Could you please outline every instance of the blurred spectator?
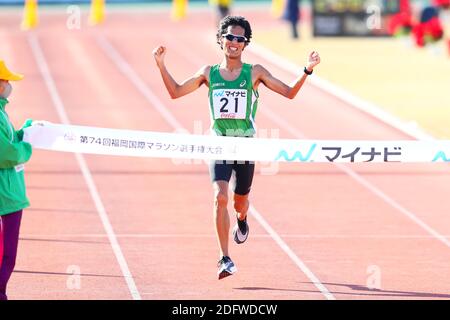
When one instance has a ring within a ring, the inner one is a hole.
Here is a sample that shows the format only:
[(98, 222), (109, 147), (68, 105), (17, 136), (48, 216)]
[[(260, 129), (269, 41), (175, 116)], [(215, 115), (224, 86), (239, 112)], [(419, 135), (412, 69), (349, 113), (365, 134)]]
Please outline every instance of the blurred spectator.
[(299, 37), (298, 28), (297, 26), (300, 19), (300, 13), (299, 0), (287, 0), (286, 5), (285, 11), (283, 17), (286, 20), (290, 22), (291, 26), (292, 38), (294, 39), (298, 39)]
[(432, 7), (428, 7), (423, 10), (420, 22), (413, 27), (412, 31), (416, 41), (416, 43), (419, 47), (423, 47), (428, 44), (437, 42), (443, 38), (444, 32), (442, 25), (439, 18), (436, 13), (438, 12), (433, 7), (434, 11), (430, 9)]
[(413, 27), (413, 19), (412, 12), (409, 0), (400, 0), (400, 11), (396, 14), (391, 17), (388, 26), (389, 32), (390, 34), (398, 37), (401, 36), (405, 36), (410, 34)]
[(399, 1), (400, 11), (403, 12), (410, 12), (411, 14), (411, 7), (410, 0), (401, 0)]
[(420, 17), (420, 21), (421, 23), (425, 23), (431, 20), (439, 15), (437, 8), (433, 6), (429, 6), (431, 7), (425, 7), (422, 12)]

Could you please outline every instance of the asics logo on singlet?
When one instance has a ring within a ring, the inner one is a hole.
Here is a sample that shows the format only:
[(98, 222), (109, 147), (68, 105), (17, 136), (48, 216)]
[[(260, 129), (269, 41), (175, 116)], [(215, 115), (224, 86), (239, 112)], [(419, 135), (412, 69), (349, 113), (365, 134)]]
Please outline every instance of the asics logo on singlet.
[(243, 80), (240, 84), (240, 86), (241, 88), (245, 86), (246, 84), (246, 80)]
[(225, 83), (213, 83), (212, 86), (213, 87), (225, 86)]

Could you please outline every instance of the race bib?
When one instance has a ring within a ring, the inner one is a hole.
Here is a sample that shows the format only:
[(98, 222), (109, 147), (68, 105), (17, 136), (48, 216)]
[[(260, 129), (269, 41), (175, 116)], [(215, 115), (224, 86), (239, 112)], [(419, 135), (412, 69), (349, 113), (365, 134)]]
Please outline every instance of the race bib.
[(212, 95), (213, 101), (214, 119), (245, 119), (247, 111), (247, 89), (217, 89), (213, 91)]

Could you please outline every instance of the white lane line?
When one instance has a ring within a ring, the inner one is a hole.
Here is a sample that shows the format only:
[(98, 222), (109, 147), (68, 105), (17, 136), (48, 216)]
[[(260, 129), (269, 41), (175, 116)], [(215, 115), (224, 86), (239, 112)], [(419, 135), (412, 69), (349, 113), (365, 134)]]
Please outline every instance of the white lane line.
[[(450, 248), (450, 242), (446, 237), (442, 235), (419, 218), (412, 212), (405, 208), (396, 201), (390, 197), (377, 187), (348, 167), (342, 164), (333, 163), (339, 170), (345, 173), (356, 182), (366, 188), (373, 194), (395, 209), (400, 212), (431, 235), (431, 236), (440, 241), (448, 247)], [(297, 138), (302, 139), (306, 138), (305, 134), (296, 128), (289, 124), (289, 122), (283, 119), (269, 109), (262, 107), (260, 111), (281, 127), (285, 128), (290, 134)]]
[(411, 220), (435, 238), (450, 248), (450, 241), (446, 237), (441, 234), (418, 217), (411, 211), (405, 208), (392, 198), (390, 197), (377, 187), (351, 169), (341, 164), (335, 164), (339, 169), (343, 171), (353, 179), (366, 188), (385, 202), (400, 212)]
[[(124, 59), (119, 53), (108, 41), (105, 37), (99, 35), (97, 41), (105, 53), (131, 82), (135, 84), (139, 91), (147, 98), (148, 102), (158, 110), (167, 122), (171, 124), (176, 129), (183, 129), (183, 126), (176, 119), (173, 115), (156, 96), (145, 83)], [(261, 225), (281, 248), (310, 280), (325, 297), (330, 300), (334, 300), (335, 298), (323, 284), (318, 279), (313, 273), (289, 247), (259, 213), (252, 205), (250, 211)]]
[(83, 70), (83, 82), (87, 82), (90, 87), (95, 88), (96, 101), (101, 101), (102, 104), (107, 105), (114, 105), (118, 99), (115, 95), (112, 88), (103, 80), (103, 74), (95, 65), (95, 61), (90, 58), (84, 47), (78, 39), (71, 37), (64, 38), (64, 41), (68, 52), (79, 70)]
[(250, 205), (249, 211), (258, 221), (269, 234), (272, 238), (280, 247), (291, 259), (297, 266), (311, 281), (318, 290), (329, 300), (334, 300), (336, 299), (324, 285), (320, 281), (315, 275), (305, 264), (283, 240), (270, 225), (254, 207), (253, 205)]
[(113, 60), (116, 65), (121, 72), (127, 76), (127, 77), (134, 85), (139, 91), (157, 110), (171, 126), (175, 128), (175, 129), (182, 128), (181, 124), (164, 105), (158, 97), (150, 90), (146, 84), (131, 67), (119, 54), (106, 39), (102, 36), (97, 36), (97, 42), (103, 50), (103, 51), (107, 53), (111, 60)]
[[(141, 300), (141, 297), (120, 246), (111, 224), (100, 196), (89, 169), (82, 154), (76, 154), (76, 158), (95, 205), (96, 208), (108, 237), (110, 243), (119, 265), (128, 287), (131, 295), (134, 300)], [(48, 90), (55, 108), (63, 124), (69, 125), (70, 123), (61, 98), (59, 94), (47, 63), (37, 37), (32, 33), (28, 33), (28, 40), (31, 47), (34, 58), (38, 66)]]
[[(312, 84), (348, 103), (352, 106), (370, 115), (400, 131), (418, 140), (435, 140), (432, 136), (427, 134), (416, 128), (412, 128), (401, 122), (401, 121), (372, 104), (354, 96), (350, 93), (316, 76), (311, 78)], [(442, 235), (415, 215), (414, 213), (405, 208), (381, 190), (345, 165), (336, 163), (335, 166), (385, 202), (403, 214), (416, 224), (448, 247), (450, 247), (450, 242)], [(256, 44), (252, 44), (253, 48), (250, 51), (282, 69), (290, 73), (295, 74), (296, 70), (301, 70), (301, 68), (293, 63), (266, 48)], [(290, 125), (288, 121), (281, 119), (278, 115), (266, 108), (261, 108), (266, 115), (274, 121), (283, 127), (294, 136), (298, 138), (305, 138), (305, 136), (301, 131)]]

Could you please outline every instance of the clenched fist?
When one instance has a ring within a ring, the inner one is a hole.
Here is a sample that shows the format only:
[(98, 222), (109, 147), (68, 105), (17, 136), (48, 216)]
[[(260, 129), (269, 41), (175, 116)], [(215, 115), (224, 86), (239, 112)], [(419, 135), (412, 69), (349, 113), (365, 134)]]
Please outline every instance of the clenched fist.
[(313, 52), (312, 51), (308, 57), (306, 68), (310, 71), (312, 71), (315, 66), (319, 64), (321, 60), (320, 61), (320, 56), (318, 52), (314, 51)]
[(162, 46), (158, 46), (160, 47), (155, 48), (152, 53), (158, 66), (160, 66), (162, 63), (163, 65), (165, 55), (167, 50), (166, 47)]

